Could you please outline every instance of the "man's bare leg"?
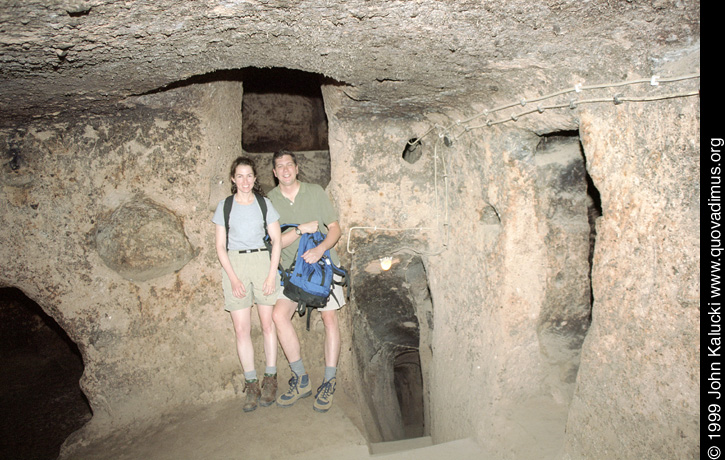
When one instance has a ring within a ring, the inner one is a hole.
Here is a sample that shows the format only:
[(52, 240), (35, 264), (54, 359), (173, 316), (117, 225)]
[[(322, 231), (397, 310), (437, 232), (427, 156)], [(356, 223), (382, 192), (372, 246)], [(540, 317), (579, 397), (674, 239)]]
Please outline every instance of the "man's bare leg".
[(298, 336), (292, 322), (292, 318), (296, 309), (296, 303), (287, 299), (277, 299), (273, 313), (273, 317), (277, 330), (277, 336), (284, 353), (288, 360), (293, 374), (289, 382), (290, 386), (289, 390), (281, 395), (277, 399), (277, 406), (288, 407), (292, 405), (299, 399), (307, 397), (312, 394), (309, 377), (305, 371), (301, 356), (301, 349)]
[(292, 323), (292, 318), (296, 309), (296, 303), (287, 299), (278, 299), (274, 307), (274, 310), (272, 315), (277, 332), (277, 337), (285, 355), (290, 363), (301, 360), (301, 350), (299, 340), (295, 329)]
[(325, 364), (328, 367), (337, 367), (341, 346), (341, 339), (339, 327), (339, 323), (336, 310), (321, 311), (322, 318), (325, 328), (325, 340), (324, 344)]

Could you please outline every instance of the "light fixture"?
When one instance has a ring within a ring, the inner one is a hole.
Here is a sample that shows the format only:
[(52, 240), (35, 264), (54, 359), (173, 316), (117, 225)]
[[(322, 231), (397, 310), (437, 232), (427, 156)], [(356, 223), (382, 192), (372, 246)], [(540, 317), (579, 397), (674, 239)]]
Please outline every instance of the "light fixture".
[(384, 257), (379, 259), (381, 268), (384, 272), (390, 269), (392, 265), (392, 257)]

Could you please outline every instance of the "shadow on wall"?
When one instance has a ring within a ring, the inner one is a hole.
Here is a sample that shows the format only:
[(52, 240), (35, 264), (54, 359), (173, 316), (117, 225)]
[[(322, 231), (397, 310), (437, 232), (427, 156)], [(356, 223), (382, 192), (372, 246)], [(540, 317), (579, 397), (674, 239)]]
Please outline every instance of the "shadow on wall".
[(542, 137), (536, 150), (535, 163), (537, 167), (537, 212), (540, 221), (546, 223), (546, 242), (547, 273), (546, 292), (538, 322), (537, 330), (541, 352), (549, 368), (547, 383), (556, 402), (568, 404), (572, 399), (579, 366), (581, 349), (591, 321), (592, 292), (591, 287), (591, 265), (596, 235), (596, 219), (601, 213), (599, 195), (587, 172), (578, 132), (558, 132)]
[(79, 386), (79, 381), (83, 372), (83, 361), (77, 347), (58, 324), (20, 290), (15, 288), (2, 288), (0, 292), (0, 366), (3, 370), (3, 375), (0, 379), (0, 458), (51, 460), (58, 457), (61, 445), (67, 437), (91, 419), (90, 407)]

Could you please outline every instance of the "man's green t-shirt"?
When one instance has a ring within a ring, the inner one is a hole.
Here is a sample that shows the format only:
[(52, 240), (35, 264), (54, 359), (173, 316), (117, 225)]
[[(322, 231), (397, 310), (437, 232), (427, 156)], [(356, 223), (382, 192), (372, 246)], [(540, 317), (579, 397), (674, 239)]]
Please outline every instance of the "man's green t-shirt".
[[(300, 224), (312, 221), (318, 221), (320, 233), (328, 234), (328, 224), (339, 220), (336, 211), (325, 191), (319, 185), (310, 183), (300, 182), (300, 188), (293, 202), (283, 196), (278, 186), (271, 190), (267, 195), (280, 216), (279, 221), (281, 225), (290, 224)], [(299, 237), (294, 243), (287, 247), (282, 249), (281, 263), (284, 268), (288, 268), (295, 259), (299, 242)], [(332, 262), (339, 266), (340, 262), (334, 247), (330, 252)]]

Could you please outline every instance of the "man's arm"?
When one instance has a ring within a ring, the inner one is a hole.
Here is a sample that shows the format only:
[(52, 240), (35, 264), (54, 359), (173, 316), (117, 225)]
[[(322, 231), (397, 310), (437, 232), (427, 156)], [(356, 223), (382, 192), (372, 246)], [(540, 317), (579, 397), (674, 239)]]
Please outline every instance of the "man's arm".
[(328, 232), (325, 239), (316, 247), (305, 252), (302, 257), (307, 263), (315, 263), (320, 260), (326, 250), (332, 249), (339, 240), (341, 236), (341, 230), (338, 222), (335, 221), (328, 224)]
[[(281, 241), (283, 249), (287, 247), (294, 243), (298, 236), (294, 228), (290, 228), (283, 233)], [(299, 228), (301, 233), (314, 233), (318, 228), (318, 221), (312, 221), (302, 224), (300, 224), (296, 227)]]

